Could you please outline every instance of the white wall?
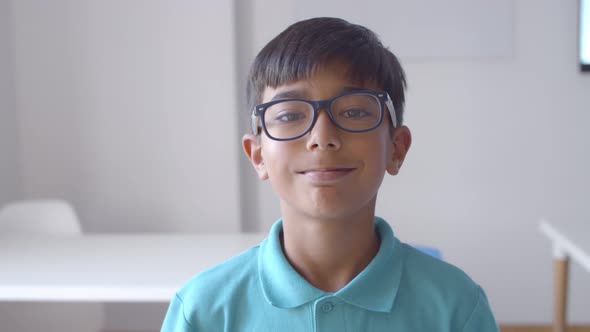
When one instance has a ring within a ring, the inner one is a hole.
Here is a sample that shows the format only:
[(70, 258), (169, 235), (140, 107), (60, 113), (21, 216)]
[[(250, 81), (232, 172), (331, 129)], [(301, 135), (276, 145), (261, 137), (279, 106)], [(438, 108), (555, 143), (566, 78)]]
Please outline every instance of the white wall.
[[(495, 17), (450, 24), (472, 26), (457, 32), (490, 37), (489, 22), (510, 26), (509, 43), (493, 40), (498, 46), (478, 55), (480, 39), (464, 38), (452, 46), (465, 52), (433, 50), (428, 44), (438, 44), (438, 40), (428, 39), (422, 30), (411, 24), (401, 33), (375, 30), (395, 53), (399, 43), (402, 47), (400, 57), (407, 74), (409, 85), (406, 120), (413, 134), (413, 144), (400, 176), (386, 178), (380, 192), (377, 213), (389, 220), (397, 234), (406, 242), (436, 245), (441, 248), (446, 259), (467, 271), (487, 292), (497, 318), (502, 323), (548, 323), (551, 319), (552, 272), (550, 243), (538, 230), (537, 222), (541, 216), (557, 221), (572, 218), (590, 220), (590, 211), (587, 200), (590, 195), (590, 167), (588, 125), (590, 118), (590, 75), (583, 75), (578, 71), (577, 50), (577, 1), (535, 0), (497, 2), (478, 1), (479, 5), (507, 8), (478, 13)], [(358, 11), (358, 2), (348, 8), (338, 1), (324, 0), (321, 6), (306, 7), (294, 0), (285, 1), (257, 0), (255, 6), (255, 41), (257, 50), (288, 25), (298, 19), (314, 16), (340, 16), (368, 26), (388, 26), (387, 22), (374, 23), (373, 9), (379, 8), (379, 17), (409, 21), (408, 15), (416, 15), (415, 4), (401, 1), (364, 1), (367, 11)], [(572, 322), (590, 323), (590, 277), (578, 266), (573, 264), (569, 316)], [(276, 199), (267, 182), (259, 187), (259, 209), (262, 228), (266, 229), (280, 214)], [(478, 14), (471, 2), (455, 0), (446, 8), (437, 6), (438, 24), (446, 16), (461, 18), (459, 5), (463, 2), (471, 15)], [(497, 28), (497, 34), (505, 35), (507, 30), (504, 26)], [(396, 40), (393, 36), (415, 41)]]
[[(62, 197), (73, 202), (79, 213), (84, 232), (164, 232), (239, 231), (240, 227), (238, 168), (239, 139), (237, 135), (233, 5), (230, 0), (210, 2), (192, 1), (128, 0), (124, 1), (60, 0), (52, 1), (12, 0), (13, 41), (15, 57), (16, 97), (20, 127), (19, 134), (24, 193), (26, 197)], [(105, 310), (105, 330), (154, 330), (159, 328), (167, 305), (108, 305)]]
[(237, 151), (239, 144), (236, 128), (236, 101), (232, 13), (231, 1), (200, 2), (176, 1), (85, 1), (63, 0), (49, 2), (13, 1), (17, 86), (21, 132), (24, 188), (28, 196), (59, 195), (74, 201), (80, 213), (85, 231), (235, 231), (239, 229)]
[[(11, 157), (0, 169), (0, 181), (9, 180), (10, 191), (0, 189), (0, 195), (18, 196), (20, 172), (24, 197), (57, 196), (72, 200), (79, 211), (86, 232), (166, 231), (210, 231), (265, 230), (279, 215), (278, 202), (267, 183), (259, 184), (239, 148), (248, 115), (243, 98), (247, 68), (254, 55), (265, 43), (289, 24), (307, 15), (351, 15), (342, 2), (327, 13), (321, 7), (306, 9), (295, 0), (155, 1), (0, 0), (0, 151)], [(414, 134), (414, 143), (400, 176), (385, 180), (379, 199), (378, 214), (387, 218), (403, 241), (440, 246), (447, 260), (460, 266), (485, 287), (500, 323), (545, 323), (551, 320), (551, 266), (549, 242), (537, 231), (537, 218), (589, 218), (590, 212), (584, 205), (590, 190), (587, 123), (589, 119), (590, 77), (577, 72), (577, 0), (502, 0), (510, 5), (508, 15), (500, 13), (499, 21), (509, 25), (509, 43), (500, 43), (498, 55), (489, 50), (481, 54), (451, 53), (427, 57), (405, 52), (399, 55), (408, 75), (407, 124)], [(107, 305), (105, 327), (114, 330), (158, 330), (165, 305)], [(571, 321), (588, 323), (590, 289), (587, 276), (575, 264), (572, 269)], [(391, 20), (404, 18), (404, 1), (396, 1)], [(404, 38), (421, 41), (424, 36), (408, 29)], [(475, 38), (461, 41), (467, 50), (474, 49)], [(366, 1), (369, 8), (381, 8), (385, 1)], [(383, 40), (396, 52), (396, 40)], [(472, 23), (471, 33), (478, 33), (477, 21)]]
[[(443, 248), (448, 259), (468, 271), (486, 290), (500, 322), (549, 322), (551, 318), (552, 272), (550, 242), (538, 232), (538, 219), (543, 216), (555, 221), (571, 218), (590, 220), (587, 198), (590, 194), (589, 136), (585, 125), (590, 119), (590, 76), (579, 74), (577, 60), (577, 1), (515, 1), (514, 42), (513, 54), (510, 58), (461, 61), (420, 62), (409, 59), (405, 62), (411, 86), (408, 107), (408, 125), (414, 129), (414, 146), (404, 172), (399, 178), (389, 180), (380, 202), (392, 202), (389, 208), (384, 204), (379, 212), (390, 217), (402, 236), (410, 240), (433, 243)], [(569, 316), (572, 322), (590, 323), (590, 277), (575, 265), (572, 270), (572, 284)]]
[(18, 124), (15, 104), (13, 64), (11, 5), (9, 0), (0, 0), (0, 206), (9, 201), (18, 199), (22, 196), (19, 166), (19, 159), (17, 135)]

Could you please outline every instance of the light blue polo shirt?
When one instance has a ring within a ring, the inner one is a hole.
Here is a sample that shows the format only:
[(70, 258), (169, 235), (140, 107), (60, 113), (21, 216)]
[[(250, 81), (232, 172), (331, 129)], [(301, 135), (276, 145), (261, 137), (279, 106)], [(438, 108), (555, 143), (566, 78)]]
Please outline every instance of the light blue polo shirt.
[(161, 330), (168, 332), (200, 331), (311, 332), (365, 332), (369, 331), (428, 332), (442, 331), (455, 332), (495, 332), (499, 331), (483, 290), (458, 268), (421, 252), (401, 242), (395, 237), (389, 224), (376, 216), (375, 225), (381, 241), (378, 253), (364, 270), (343, 288), (334, 293), (325, 292), (314, 287), (295, 271), (286, 259), (282, 251), (280, 240), (282, 225), (281, 219), (273, 225), (268, 236), (262, 243), (231, 259), (196, 275), (172, 299)]

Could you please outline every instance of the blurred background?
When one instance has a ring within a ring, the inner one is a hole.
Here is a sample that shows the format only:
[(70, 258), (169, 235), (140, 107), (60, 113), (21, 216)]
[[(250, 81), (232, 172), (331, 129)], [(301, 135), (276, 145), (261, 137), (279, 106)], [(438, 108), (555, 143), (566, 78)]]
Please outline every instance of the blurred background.
[[(549, 324), (552, 317), (552, 274), (551, 243), (538, 231), (538, 220), (590, 220), (590, 155), (590, 74), (579, 71), (579, 0), (452, 0), (442, 1), (230, 0), (206, 1), (171, 0), (0, 0), (0, 206), (14, 200), (53, 197), (68, 200), (76, 208), (84, 233), (102, 233), (266, 231), (279, 216), (279, 204), (268, 183), (259, 182), (241, 150), (241, 137), (248, 127), (249, 111), (245, 102), (245, 81), (252, 58), (271, 38), (297, 20), (318, 16), (338, 16), (373, 29), (400, 59), (409, 80), (405, 120), (413, 135), (413, 144), (399, 177), (386, 177), (379, 196), (377, 214), (389, 220), (401, 241), (431, 245), (441, 249), (446, 260), (460, 267), (484, 287), (500, 324)], [(157, 331), (168, 304), (106, 304), (98, 325), (105, 331)], [(573, 263), (571, 270), (569, 322), (590, 325), (590, 275)], [(12, 331), (10, 327), (0, 323), (0, 331)]]

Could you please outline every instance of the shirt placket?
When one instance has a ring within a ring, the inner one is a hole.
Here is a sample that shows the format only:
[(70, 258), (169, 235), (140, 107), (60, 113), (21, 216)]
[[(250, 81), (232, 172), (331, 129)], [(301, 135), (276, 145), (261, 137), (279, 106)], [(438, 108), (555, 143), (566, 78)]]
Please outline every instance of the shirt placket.
[(327, 296), (319, 299), (314, 302), (313, 311), (315, 332), (344, 331), (344, 325), (342, 313), (342, 303), (335, 297), (331, 296)]

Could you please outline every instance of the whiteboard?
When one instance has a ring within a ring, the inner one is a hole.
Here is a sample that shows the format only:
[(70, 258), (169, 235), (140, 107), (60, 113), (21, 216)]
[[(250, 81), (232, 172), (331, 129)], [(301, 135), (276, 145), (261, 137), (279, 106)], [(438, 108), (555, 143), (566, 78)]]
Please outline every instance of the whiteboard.
[(514, 5), (513, 0), (448, 0), (444, 1), (422, 0), (407, 1), (397, 0), (389, 1), (381, 0), (347, 1), (325, 0), (321, 1), (309, 0), (300, 0), (295, 3), (295, 18), (298, 20), (322, 16), (339, 17), (366, 26), (378, 34), (385, 45), (401, 58), (439, 58), (458, 59), (511, 57), (513, 53)]

